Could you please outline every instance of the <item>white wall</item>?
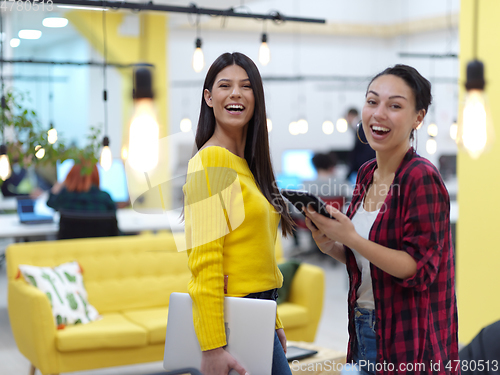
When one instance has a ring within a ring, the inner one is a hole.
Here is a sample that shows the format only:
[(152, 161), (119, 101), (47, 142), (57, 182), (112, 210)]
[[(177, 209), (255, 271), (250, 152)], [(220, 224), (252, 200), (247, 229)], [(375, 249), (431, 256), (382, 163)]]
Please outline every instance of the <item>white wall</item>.
[[(268, 34), (272, 57), (270, 64), (264, 67), (258, 64), (263, 77), (269, 76), (324, 75), (370, 77), (395, 63), (405, 63), (413, 66), (432, 82), (436, 77), (458, 79), (458, 59), (399, 58), (399, 52), (414, 52), (437, 53), (458, 52), (457, 29), (393, 38), (378, 38), (343, 36)], [(273, 129), (270, 135), (270, 140), (273, 162), (277, 171), (281, 170), (281, 154), (285, 149), (346, 150), (353, 148), (354, 132), (341, 134), (335, 131), (332, 135), (324, 135), (320, 127), (325, 119), (335, 122), (351, 106), (361, 109), (364, 102), (364, 94), (369, 80), (359, 83), (346, 83), (332, 81), (280, 82), (264, 82), (268, 114), (273, 122)], [(236, 51), (244, 53), (257, 62), (260, 33), (239, 32), (223, 30), (217, 31), (202, 31), (203, 47), (207, 65), (201, 73), (196, 73), (191, 69), (190, 61), (194, 48), (195, 30), (174, 29), (170, 31), (169, 46), (170, 77), (172, 84), (170, 98), (170, 114), (171, 133), (179, 132), (179, 122), (188, 113), (195, 127), (198, 118), (203, 80), (210, 63), (222, 53)], [(434, 103), (423, 126), (418, 133), (418, 152), (437, 165), (440, 154), (456, 154), (456, 146), (449, 136), (449, 127), (456, 116), (457, 106), (456, 84), (433, 82)], [(438, 141), (438, 152), (434, 155), (428, 155), (424, 147), (427, 140), (427, 125), (432, 121), (436, 121), (439, 128)], [(309, 125), (309, 132), (304, 135), (292, 136), (288, 130), (289, 123), (305, 115)]]

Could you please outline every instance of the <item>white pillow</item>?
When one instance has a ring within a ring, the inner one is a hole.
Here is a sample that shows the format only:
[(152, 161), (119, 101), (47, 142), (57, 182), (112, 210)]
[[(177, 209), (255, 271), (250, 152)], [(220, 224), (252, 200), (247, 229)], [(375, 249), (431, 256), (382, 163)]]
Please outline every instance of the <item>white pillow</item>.
[(21, 273), (27, 282), (36, 287), (46, 294), (51, 304), (56, 326), (60, 329), (67, 325), (78, 324), (84, 324), (99, 319), (100, 317), (96, 309), (88, 303), (87, 293), (83, 283), (83, 277), (78, 262), (74, 261), (69, 263), (65, 263), (53, 268), (47, 267), (38, 267), (27, 265), (20, 265), (19, 268)]

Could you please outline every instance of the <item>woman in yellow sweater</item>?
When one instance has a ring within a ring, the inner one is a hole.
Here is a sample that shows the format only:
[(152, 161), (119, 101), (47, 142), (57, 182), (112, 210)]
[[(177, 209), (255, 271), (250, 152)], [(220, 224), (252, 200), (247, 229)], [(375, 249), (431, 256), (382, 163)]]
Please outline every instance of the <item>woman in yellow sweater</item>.
[[(263, 85), (258, 69), (248, 57), (240, 53), (224, 53), (212, 64), (206, 76), (196, 137), (198, 152), (189, 162), (188, 175), (184, 188), (186, 237), (189, 259), (189, 265), (192, 275), (189, 285), (189, 292), (193, 301), (193, 315), (195, 330), (203, 353), (201, 370), (204, 375), (227, 375), (232, 368), (242, 375), (247, 371), (223, 348), (226, 344), (224, 321), (224, 296), (275, 299), (277, 288), (281, 287), (283, 278), (277, 266), (274, 250), (279, 221), (282, 219), (282, 231), (284, 235), (291, 233), (293, 225), (283, 200), (277, 188), (270, 158)], [(291, 374), (285, 355), (286, 339), (281, 322), (277, 315), (272, 374)]]

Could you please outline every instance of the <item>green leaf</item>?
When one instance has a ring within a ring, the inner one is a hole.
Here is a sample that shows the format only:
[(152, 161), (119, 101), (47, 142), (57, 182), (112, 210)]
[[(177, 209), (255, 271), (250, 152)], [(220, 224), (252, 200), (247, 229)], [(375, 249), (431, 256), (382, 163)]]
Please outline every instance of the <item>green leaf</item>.
[(76, 281), (76, 276), (73, 276), (66, 272), (64, 272), (65, 275), (69, 282), (75, 283)]
[(73, 294), (74, 293), (68, 293), (67, 292), (66, 297), (69, 303), (69, 305), (72, 310), (76, 310), (78, 308), (78, 304)]

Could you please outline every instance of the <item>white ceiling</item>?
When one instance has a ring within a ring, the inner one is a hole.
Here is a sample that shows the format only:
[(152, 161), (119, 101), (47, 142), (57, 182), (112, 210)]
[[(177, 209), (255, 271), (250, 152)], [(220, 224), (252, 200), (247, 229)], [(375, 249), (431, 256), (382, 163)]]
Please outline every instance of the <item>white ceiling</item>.
[[(441, 19), (441, 26), (435, 25), (442, 28), (447, 19), (453, 20), (453, 27), (457, 27), (460, 0), (375, 0), (312, 0), (199, 0), (194, 1), (199, 7), (221, 9), (245, 6), (248, 12), (266, 14), (273, 10), (277, 10), (288, 16), (323, 18), (327, 19), (328, 26), (312, 25), (314, 31), (310, 31), (310, 25), (300, 24), (300, 32), (312, 32), (323, 27), (318, 33), (334, 34), (339, 27), (348, 26), (343, 28), (348, 33), (354, 33), (358, 29), (357, 25), (365, 27), (389, 27), (397, 25), (391, 33), (386, 33), (391, 36), (399, 30), (405, 28), (401, 25), (408, 21), (418, 23), (422, 20), (428, 20)], [(64, 10), (56, 8), (54, 12), (30, 11), (6, 11), (7, 27), (10, 31), (10, 37), (16, 37), (19, 29), (40, 29), (43, 34), (41, 39), (36, 41), (22, 40), (21, 45), (16, 51), (16, 55), (33, 54), (34, 48), (43, 48), (48, 45), (79, 36), (78, 32), (70, 25), (62, 29), (53, 29), (42, 27), (42, 19), (49, 15), (64, 14)], [(169, 13), (170, 28), (192, 28), (195, 17), (185, 14)], [(231, 19), (227, 22), (226, 29), (239, 29), (248, 31), (248, 27), (253, 28), (257, 31), (262, 30), (262, 24), (244, 19)], [(221, 19), (205, 16), (200, 19), (201, 26), (210, 29), (220, 28)], [(155, 3), (178, 6), (189, 6), (194, 0), (154, 0)], [(295, 25), (288, 24), (279, 31), (285, 32), (292, 27), (295, 31)]]

